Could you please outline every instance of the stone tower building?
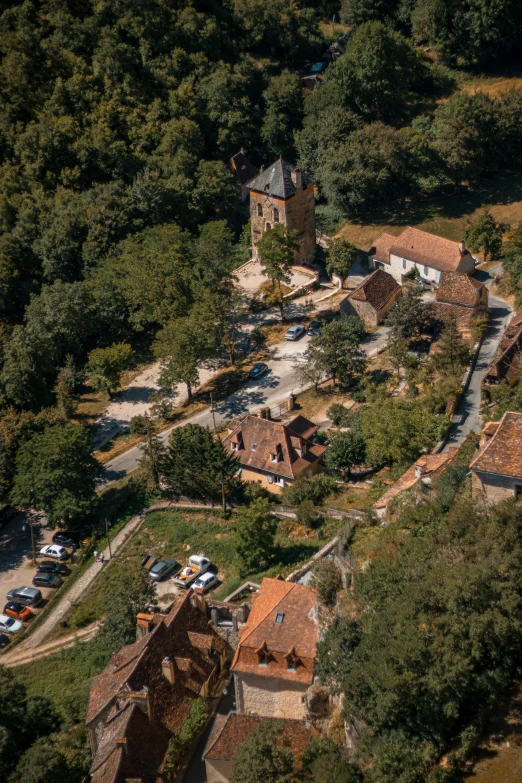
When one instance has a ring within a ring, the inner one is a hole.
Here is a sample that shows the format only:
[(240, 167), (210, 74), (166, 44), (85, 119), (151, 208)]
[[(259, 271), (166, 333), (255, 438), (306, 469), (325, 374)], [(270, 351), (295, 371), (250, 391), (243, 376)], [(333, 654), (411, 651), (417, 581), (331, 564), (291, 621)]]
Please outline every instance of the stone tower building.
[(257, 255), (257, 244), (266, 230), (279, 223), (296, 232), (300, 248), (296, 255), (296, 263), (308, 263), (314, 258), (316, 241), (315, 230), (315, 209), (314, 180), (293, 166), (280, 158), (247, 183), (250, 193), (250, 206), (252, 233), (252, 248), (255, 259)]

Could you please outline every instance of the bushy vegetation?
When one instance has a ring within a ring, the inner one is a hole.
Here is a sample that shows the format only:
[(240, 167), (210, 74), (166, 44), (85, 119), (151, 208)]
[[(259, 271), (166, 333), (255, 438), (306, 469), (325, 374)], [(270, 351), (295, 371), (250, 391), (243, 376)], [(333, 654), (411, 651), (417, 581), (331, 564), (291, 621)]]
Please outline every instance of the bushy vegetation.
[[(431, 498), (411, 499), (393, 524), (372, 538), (370, 565), (355, 575), (354, 613), (339, 615), (319, 645), (316, 673), (344, 696), (343, 716), (348, 722), (363, 721), (364, 730), (355, 755), (368, 783), (455, 781), (461, 764), (478, 736), (495, 699), (502, 695), (521, 665), (522, 596), (520, 589), (522, 546), (519, 503), (510, 501), (488, 510), (470, 499), (466, 461), (453, 465), (439, 481)], [(443, 769), (436, 766), (442, 754), (461, 743), (463, 749), (451, 751)]]

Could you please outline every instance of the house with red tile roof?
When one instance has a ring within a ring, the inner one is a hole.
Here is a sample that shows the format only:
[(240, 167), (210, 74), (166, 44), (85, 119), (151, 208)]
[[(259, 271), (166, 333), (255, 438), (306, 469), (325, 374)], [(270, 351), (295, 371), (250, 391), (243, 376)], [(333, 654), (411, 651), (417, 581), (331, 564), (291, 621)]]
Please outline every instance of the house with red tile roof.
[(420, 278), (424, 281), (435, 284), (439, 283), (442, 272), (456, 272), (469, 275), (475, 271), (475, 260), (465, 246), (464, 242), (455, 242), (412, 227), (407, 227), (397, 236), (384, 233), (377, 238), (367, 253), (374, 268), (379, 268), (389, 273), (400, 283), (404, 275), (416, 268)]
[(241, 633), (231, 669), (235, 680), (237, 712), (242, 715), (255, 715), (277, 718), (305, 719), (307, 714), (306, 694), (314, 679), (313, 663), (320, 631), (317, 610), (317, 595), (315, 590), (306, 586), (278, 579), (264, 578), (258, 593), (253, 595), (253, 604), (248, 620)]
[(357, 315), (364, 321), (367, 326), (376, 326), (380, 324), (395, 301), (401, 296), (402, 288), (390, 274), (380, 269), (376, 269), (373, 273), (368, 276), (340, 302), (340, 312), (347, 315)]
[(148, 783), (154, 783), (163, 770), (170, 738), (179, 732), (195, 698), (208, 697), (226, 661), (228, 650), (227, 644), (212, 628), (194, 596), (189, 592), (174, 604), (167, 615), (138, 614), (137, 641), (112, 654), (108, 667), (92, 681), (86, 722), (93, 756), (90, 779), (95, 783), (124, 783), (132, 779)]
[(494, 355), (492, 360), (487, 369), (486, 375), (483, 382), (490, 385), (495, 385), (505, 380), (510, 386), (514, 386), (519, 380), (520, 376), (520, 366), (522, 347), (522, 314), (515, 314), (507, 327)]
[[(239, 715), (234, 712), (227, 715), (217, 715), (203, 754), (206, 768), (206, 777), (207, 783), (230, 783), (233, 773), (235, 756), (238, 749), (248, 738), (255, 728), (272, 719), (249, 715)], [(299, 763), (303, 753), (313, 735), (317, 734), (309, 722), (289, 719), (279, 720), (281, 728), (280, 740), (282, 745), (291, 751), (294, 757), (295, 769), (299, 768)]]
[(319, 427), (299, 414), (286, 424), (248, 414), (244, 419), (230, 422), (227, 429), (222, 435), (222, 441), (226, 450), (232, 452), (239, 458), (241, 465), (241, 476), (243, 480), (257, 483), (272, 492), (279, 492), (299, 475), (313, 475), (322, 470), (320, 460), (327, 449), (314, 440)]
[(385, 519), (389, 518), (389, 506), (400, 494), (422, 483), (424, 498), (426, 489), (429, 489), (433, 481), (441, 476), (452, 462), (457, 454), (459, 449), (450, 446), (448, 451), (443, 453), (422, 455), (382, 496), (373, 506), (378, 516)]
[(495, 504), (503, 500), (519, 496), (522, 492), (522, 412), (506, 412), (498, 422), (489, 422), (483, 429), (478, 452), (470, 464), (470, 469), (472, 473), (472, 494), (474, 498), (484, 500), (489, 504)]

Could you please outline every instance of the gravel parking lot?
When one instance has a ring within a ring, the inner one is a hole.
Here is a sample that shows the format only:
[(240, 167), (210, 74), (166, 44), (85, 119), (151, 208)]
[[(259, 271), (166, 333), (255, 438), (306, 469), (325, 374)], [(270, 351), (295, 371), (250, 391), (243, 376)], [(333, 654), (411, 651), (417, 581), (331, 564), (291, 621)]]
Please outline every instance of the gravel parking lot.
[[(0, 612), (6, 601), (6, 594), (10, 589), (24, 586), (31, 587), (36, 568), (32, 564), (32, 553), (30, 529), (26, 513), (19, 513), (10, 520), (0, 532)], [(41, 517), (35, 519), (34, 529), (36, 553), (45, 545), (52, 542), (53, 531), (46, 526), (44, 521)], [(44, 599), (56, 591), (49, 589), (41, 589)]]

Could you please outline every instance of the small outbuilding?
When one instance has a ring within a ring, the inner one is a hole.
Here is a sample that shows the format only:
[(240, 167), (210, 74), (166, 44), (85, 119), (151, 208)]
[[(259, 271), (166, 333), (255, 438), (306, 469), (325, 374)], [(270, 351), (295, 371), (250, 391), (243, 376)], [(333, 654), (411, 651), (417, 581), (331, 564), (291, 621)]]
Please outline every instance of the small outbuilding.
[(367, 326), (376, 326), (380, 324), (393, 304), (401, 296), (402, 288), (391, 275), (380, 269), (378, 269), (367, 277), (353, 290), (347, 296), (340, 304), (340, 312), (347, 315), (358, 314)]

